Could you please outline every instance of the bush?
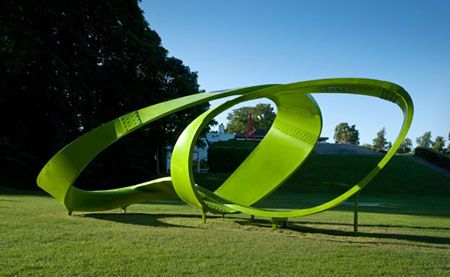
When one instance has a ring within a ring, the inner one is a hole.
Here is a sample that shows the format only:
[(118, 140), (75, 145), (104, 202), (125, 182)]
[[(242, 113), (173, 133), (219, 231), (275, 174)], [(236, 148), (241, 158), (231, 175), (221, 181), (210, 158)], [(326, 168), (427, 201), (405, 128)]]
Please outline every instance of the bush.
[(209, 168), (210, 172), (233, 172), (246, 158), (255, 148), (259, 143), (259, 141), (247, 140), (231, 140), (227, 141), (217, 142), (211, 145), (208, 149), (208, 160)]
[(414, 155), (416, 156), (426, 160), (440, 167), (450, 170), (450, 157), (434, 150), (429, 148), (420, 147), (416, 147)]

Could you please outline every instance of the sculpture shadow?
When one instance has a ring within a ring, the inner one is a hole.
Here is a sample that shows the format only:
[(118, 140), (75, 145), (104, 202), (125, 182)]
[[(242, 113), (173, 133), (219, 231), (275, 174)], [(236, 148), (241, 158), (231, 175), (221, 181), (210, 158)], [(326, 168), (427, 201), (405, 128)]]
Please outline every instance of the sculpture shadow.
[[(433, 208), (421, 206), (419, 207), (412, 207), (410, 203), (408, 206), (397, 203), (394, 204), (386, 203), (385, 204), (369, 206), (365, 205), (359, 205), (359, 213), (393, 214), (398, 215), (404, 215), (423, 216), (441, 218), (450, 218), (450, 211), (447, 209), (440, 209), (436, 207)], [(280, 208), (289, 210), (302, 209), (320, 205), (327, 201), (319, 201), (317, 202), (311, 202), (308, 206), (301, 202), (293, 204), (286, 205), (275, 203), (269, 203), (272, 205), (261, 205), (260, 208), (273, 209), (280, 209)], [(343, 204), (328, 210), (349, 212), (353, 213), (354, 210), (353, 203), (346, 202), (346, 204)], [(283, 200), (279, 200), (280, 203)]]
[[(411, 226), (399, 225), (379, 224), (358, 224), (359, 227), (363, 227), (384, 228), (403, 228), (410, 229), (431, 230), (435, 230), (450, 231), (450, 227), (435, 227), (431, 226), (427, 227), (421, 226)], [(301, 222), (296, 223), (298, 224), (302, 224), (321, 225), (342, 226), (346, 226), (353, 227), (353, 224), (347, 223), (337, 223), (317, 222), (307, 221), (303, 221)]]
[(185, 203), (179, 199), (171, 199), (169, 200), (165, 200), (151, 201), (140, 203), (138, 204), (143, 205), (165, 205), (178, 206), (182, 206), (187, 204)]
[[(167, 227), (190, 228), (195, 228), (195, 227), (177, 224), (166, 223), (161, 219), (168, 218), (191, 218), (197, 220), (201, 222), (201, 215), (189, 214), (156, 214), (134, 213), (121, 213), (123, 214), (115, 213), (92, 213), (90, 214), (78, 215), (82, 217), (93, 218), (101, 220), (111, 221), (119, 223), (136, 225), (154, 227)], [(207, 217), (211, 219), (211, 216)]]
[[(375, 206), (371, 207), (365, 206), (359, 206), (359, 213), (369, 213), (386, 214), (407, 215), (420, 216), (424, 216), (442, 218), (450, 218), (450, 212), (439, 210), (435, 210), (427, 211), (416, 209), (407, 208), (400, 206), (392, 206), (383, 205), (379, 206)], [(346, 211), (353, 212), (353, 206), (344, 206), (342, 205), (332, 209), (338, 211)]]
[[(420, 246), (422, 247), (450, 249), (450, 237), (439, 237), (419, 235), (401, 234), (391, 232), (389, 233), (380, 233), (364, 232), (358, 231), (358, 237), (389, 239), (394, 239), (415, 242), (431, 243), (434, 244), (448, 245), (448, 247), (430, 246)], [(305, 226), (301, 224), (322, 225), (339, 225), (353, 227), (353, 224), (328, 223), (324, 222), (290, 222), (286, 228), (280, 228), (302, 233), (321, 234), (335, 236), (354, 237), (353, 229), (350, 231), (331, 229), (318, 228), (309, 226)], [(420, 229), (443, 230), (449, 230), (450, 228), (427, 227), (392, 225), (368, 225), (360, 224), (359, 227), (386, 228), (409, 228)], [(264, 227), (270, 226), (270, 222), (266, 220), (256, 220), (252, 221), (246, 220), (235, 221), (237, 224), (244, 225), (250, 225)], [(383, 242), (365, 242), (363, 243), (386, 244)], [(353, 243), (362, 243), (356, 241)], [(388, 244), (396, 244), (390, 242)]]

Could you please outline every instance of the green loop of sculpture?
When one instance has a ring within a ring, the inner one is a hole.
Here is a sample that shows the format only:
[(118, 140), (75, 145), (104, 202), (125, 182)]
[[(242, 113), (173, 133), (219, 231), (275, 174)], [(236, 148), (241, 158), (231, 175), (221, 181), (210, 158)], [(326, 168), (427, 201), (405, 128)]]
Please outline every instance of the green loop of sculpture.
[[(201, 208), (205, 212), (224, 214), (240, 212), (256, 216), (279, 218), (297, 217), (320, 212), (335, 207), (365, 187), (378, 173), (392, 157), (405, 137), (412, 121), (413, 113), (413, 103), (408, 93), (401, 87), (392, 83), (378, 80), (354, 78), (339, 78), (308, 81), (281, 85), (263, 85), (211, 93), (200, 93), (157, 104), (126, 114), (95, 129), (72, 142), (52, 157), (39, 174), (37, 181), (39, 186), (65, 205), (69, 211), (96, 211), (127, 207), (129, 205), (148, 201), (172, 198), (176, 195), (188, 204)], [(271, 210), (256, 208), (255, 204), (267, 197), (295, 172), (307, 158), (316, 144), (322, 128), (322, 119), (320, 109), (311, 95), (315, 93), (338, 93), (364, 95), (380, 98), (397, 104), (403, 112), (403, 124), (398, 136), (391, 149), (382, 159), (363, 179), (337, 198), (315, 207), (289, 211)], [(171, 176), (123, 188), (99, 191), (84, 191), (73, 186), (76, 179), (86, 166), (102, 151), (117, 140), (149, 123), (175, 112), (212, 100), (223, 98), (229, 96), (237, 97), (205, 112), (188, 125), (179, 138), (174, 148), (171, 163)], [(192, 159), (194, 147), (201, 131), (216, 115), (241, 102), (266, 97), (277, 105), (277, 116), (270, 130), (256, 148), (229, 178), (214, 192), (209, 191), (195, 183), (192, 168)]]

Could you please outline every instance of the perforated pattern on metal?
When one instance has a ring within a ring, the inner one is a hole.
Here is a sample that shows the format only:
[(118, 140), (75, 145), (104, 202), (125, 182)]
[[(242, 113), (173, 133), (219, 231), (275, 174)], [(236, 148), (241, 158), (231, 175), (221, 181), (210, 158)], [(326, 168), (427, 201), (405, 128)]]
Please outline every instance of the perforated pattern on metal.
[(127, 114), (121, 117), (120, 116), (120, 121), (127, 132), (138, 126), (142, 124), (142, 122), (139, 115), (137, 111), (134, 111), (134, 112)]
[(282, 109), (292, 113), (299, 114), (305, 117), (312, 118), (314, 117), (314, 115), (310, 110), (291, 105), (283, 105)]
[(308, 144), (315, 144), (316, 136), (315, 136), (311, 133), (303, 130), (285, 121), (278, 119), (276, 119), (273, 124), (273, 127), (282, 132), (286, 134), (304, 142)]

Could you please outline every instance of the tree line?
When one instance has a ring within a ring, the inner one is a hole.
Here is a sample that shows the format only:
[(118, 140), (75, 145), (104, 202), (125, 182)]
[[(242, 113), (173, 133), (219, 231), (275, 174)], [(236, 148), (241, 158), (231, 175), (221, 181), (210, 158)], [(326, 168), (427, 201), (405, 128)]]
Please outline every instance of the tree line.
[[(106, 122), (139, 108), (187, 95), (200, 92), (196, 72), (192, 72), (181, 60), (168, 56), (168, 51), (162, 47), (160, 38), (145, 20), (137, 1), (106, 0), (102, 1), (22, 1), (6, 0), (1, 3), (0, 16), (0, 111), (3, 124), (0, 136), (0, 184), (21, 187), (35, 187), (35, 180), (39, 171), (54, 154), (65, 145), (81, 135)], [(166, 161), (162, 157), (166, 145), (172, 145), (187, 123), (209, 108), (209, 104), (203, 104), (162, 119), (130, 135), (104, 151), (83, 173), (79, 186), (94, 189), (115, 187), (147, 180), (160, 172)]]
[[(359, 131), (357, 130), (355, 125), (350, 126), (345, 121), (336, 126), (334, 135), (335, 143), (342, 144), (348, 144), (359, 145)], [(417, 147), (429, 148), (444, 154), (450, 154), (450, 131), (448, 137), (449, 144), (445, 148), (445, 139), (441, 136), (437, 136), (433, 142), (432, 138), (431, 131), (427, 131), (421, 136), (416, 138)], [(372, 144), (364, 144), (360, 146), (366, 148), (376, 151), (388, 151), (392, 147), (392, 143), (385, 138), (386, 130), (384, 126), (380, 131), (377, 132)], [(405, 138), (396, 152), (403, 154), (413, 152), (413, 145), (410, 138)]]

